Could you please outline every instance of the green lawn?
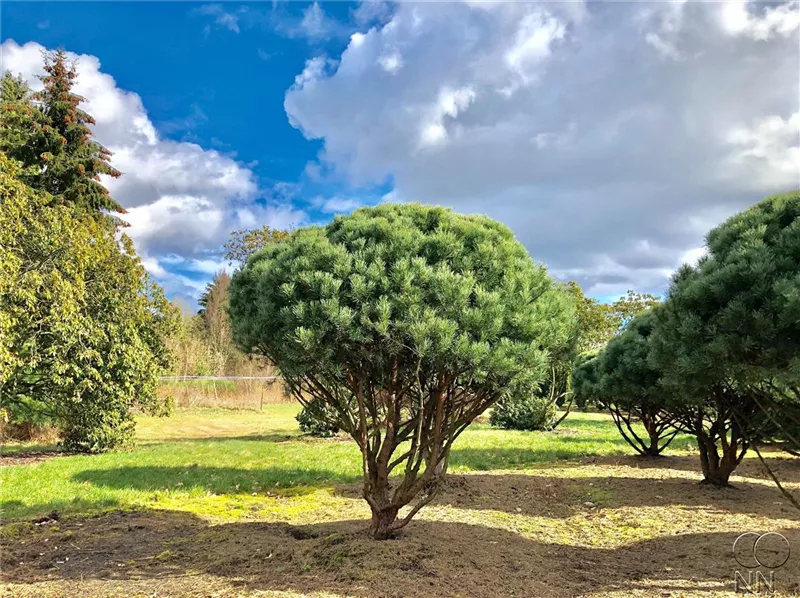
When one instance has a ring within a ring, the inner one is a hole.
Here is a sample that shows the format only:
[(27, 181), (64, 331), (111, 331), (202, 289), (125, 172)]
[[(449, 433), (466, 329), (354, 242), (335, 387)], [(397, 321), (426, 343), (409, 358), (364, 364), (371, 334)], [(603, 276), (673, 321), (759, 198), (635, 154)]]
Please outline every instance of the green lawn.
[[(451, 473), (438, 496), (391, 542), (374, 542), (365, 533), (371, 512), (360, 493), (360, 457), (351, 439), (316, 439), (300, 436), (295, 419), (296, 405), (266, 405), (263, 412), (210, 409), (178, 410), (171, 419), (140, 418), (137, 445), (131, 450), (98, 455), (62, 456), (4, 467), (0, 471), (2, 518), (2, 595), (23, 598), (197, 596), (289, 598), (503, 596), (595, 596), (599, 598), (686, 596), (731, 596), (731, 546), (743, 530), (780, 532), (792, 546), (800, 545), (800, 521), (755, 457), (746, 458), (733, 478), (735, 489), (719, 490), (700, 484), (699, 461), (689, 438), (678, 438), (663, 459), (636, 458), (605, 414), (572, 413), (556, 432), (510, 432), (475, 423), (457, 442), (451, 456)], [(800, 494), (800, 461), (773, 453), (767, 458), (790, 490)], [(796, 595), (800, 560), (793, 559), (781, 568), (775, 595)], [(64, 517), (41, 517), (56, 511)]]
[[(135, 449), (98, 455), (65, 456), (29, 464), (3, 467), (0, 477), (3, 489), (0, 503), (4, 520), (31, 518), (56, 510), (60, 513), (83, 513), (116, 508), (161, 508), (185, 511), (204, 516), (235, 519), (272, 500), (274, 509), (310, 511), (336, 501), (335, 486), (360, 479), (360, 459), (355, 443), (346, 439), (316, 439), (300, 436), (294, 417), (297, 405), (267, 405), (263, 411), (181, 410), (169, 418), (141, 417), (138, 422), (138, 441)], [(630, 454), (630, 448), (624, 443), (608, 417), (600, 414), (572, 413), (555, 433), (501, 431), (484, 424), (474, 424), (454, 445), (450, 467), (452, 472), (480, 471), (542, 467), (550, 462), (592, 455)], [(676, 450), (689, 446), (688, 438), (672, 443)]]

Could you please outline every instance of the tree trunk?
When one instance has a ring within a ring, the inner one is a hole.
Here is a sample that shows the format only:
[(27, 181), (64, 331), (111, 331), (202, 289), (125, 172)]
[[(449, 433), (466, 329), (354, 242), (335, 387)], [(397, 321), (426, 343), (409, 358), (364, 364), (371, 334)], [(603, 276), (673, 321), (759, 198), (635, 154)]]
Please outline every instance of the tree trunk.
[(377, 540), (384, 540), (390, 538), (393, 532), (392, 525), (395, 521), (399, 510), (393, 506), (389, 506), (379, 509), (372, 506), (372, 516), (370, 530), (370, 535)]
[(733, 443), (724, 450), (721, 458), (715, 441), (705, 435), (697, 438), (704, 478), (701, 483), (711, 485), (717, 487), (730, 487), (729, 478), (738, 463), (737, 457), (738, 447), (738, 443)]
[(650, 457), (659, 457), (662, 449), (659, 446), (661, 440), (659, 431), (655, 419), (644, 413), (642, 415), (642, 422), (648, 434), (649, 440), (649, 446), (647, 446), (643, 454)]

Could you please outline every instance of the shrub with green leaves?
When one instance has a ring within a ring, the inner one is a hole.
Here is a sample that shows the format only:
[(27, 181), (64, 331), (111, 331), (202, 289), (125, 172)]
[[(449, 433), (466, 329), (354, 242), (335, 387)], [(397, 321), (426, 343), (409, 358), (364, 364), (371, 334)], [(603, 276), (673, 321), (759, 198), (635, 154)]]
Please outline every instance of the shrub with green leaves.
[[(315, 398), (337, 413), (337, 426), (357, 441), (363, 456), (364, 496), (372, 511), (372, 535), (384, 539), (405, 525), (433, 496), (445, 472), (452, 444), (476, 417), (504, 397), (536, 393), (549, 373), (550, 357), (574, 341), (575, 309), (568, 297), (557, 289), (543, 266), (536, 264), (506, 226), (483, 216), (464, 216), (442, 208), (416, 204), (382, 205), (335, 218), (328, 226), (297, 229), (289, 237), (254, 254), (231, 282), (230, 311), (234, 338), (242, 350), (262, 353), (278, 366), (291, 393), (305, 405)], [(405, 505), (413, 505), (399, 520), (398, 513)]]
[(549, 397), (544, 397), (531, 394), (531, 395), (507, 397), (498, 403), (492, 410), (490, 414), (490, 424), (500, 428), (532, 431), (539, 430), (551, 430), (555, 421), (556, 405)]
[(126, 235), (119, 237), (107, 219), (98, 215), (82, 217), (69, 206), (54, 204), (47, 194), (33, 190), (21, 181), (22, 167), (0, 153), (3, 208), (0, 214), (0, 306), (0, 383), (2, 387), (2, 407), (11, 422), (54, 422), (62, 431), (64, 449), (80, 451), (99, 451), (123, 445), (133, 437), (132, 409), (139, 408), (158, 413), (168, 406), (156, 396), (156, 382), (161, 371), (169, 362), (170, 355), (164, 343), (176, 320), (172, 309), (157, 286), (150, 282)]

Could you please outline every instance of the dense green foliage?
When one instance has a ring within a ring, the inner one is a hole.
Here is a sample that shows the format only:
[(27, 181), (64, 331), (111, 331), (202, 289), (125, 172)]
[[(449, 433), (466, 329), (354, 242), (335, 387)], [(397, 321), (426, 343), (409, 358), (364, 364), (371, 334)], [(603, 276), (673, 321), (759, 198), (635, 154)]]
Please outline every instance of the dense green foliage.
[(708, 255), (695, 266), (684, 265), (674, 276), (665, 303), (636, 318), (596, 356), (584, 359), (575, 369), (573, 383), (581, 401), (594, 400), (610, 410), (623, 434), (639, 452), (659, 452), (658, 440), (651, 435), (649, 446), (631, 433), (629, 421), (640, 420), (649, 433), (653, 429), (660, 433), (668, 426), (692, 434), (697, 440), (705, 482), (723, 487), (750, 447), (768, 436), (794, 440), (800, 394), (800, 191), (767, 198), (712, 230), (707, 237)]
[[(664, 409), (665, 391), (659, 384), (660, 372), (652, 367), (649, 363), (651, 337), (656, 314), (651, 310), (631, 319), (622, 333), (611, 339), (603, 351), (595, 355), (589, 355), (577, 362), (573, 377), (573, 388), (580, 405), (590, 401), (609, 411), (623, 438), (641, 455), (657, 456), (667, 447), (675, 435), (674, 431), (665, 435), (672, 422), (672, 418)], [(632, 425), (637, 421), (641, 423), (647, 434), (641, 438)]]
[(800, 390), (800, 191), (768, 198), (711, 230), (707, 237), (708, 255), (695, 266), (685, 265), (674, 275), (665, 303), (636, 318), (596, 356), (586, 356), (574, 369), (573, 384), (580, 401), (594, 400), (611, 411), (624, 437), (640, 452), (660, 452), (658, 440), (651, 435), (649, 446), (633, 434), (628, 422), (638, 419), (648, 431), (662, 433), (667, 426), (692, 434), (697, 440), (705, 482), (724, 487), (749, 448), (765, 438), (780, 438), (796, 444)]
[(506, 397), (494, 407), (490, 414), (490, 425), (506, 429), (527, 430), (551, 430), (555, 420), (556, 404), (546, 396), (532, 395)]
[(72, 87), (77, 76), (75, 66), (69, 63), (65, 51), (45, 54), (44, 74), (41, 78), (44, 88), (40, 91), (31, 95), (24, 82), (8, 73), (3, 77), (2, 104), (0, 110), (3, 127), (3, 140), (0, 144), (4, 153), (23, 164), (25, 181), (33, 188), (47, 192), (53, 202), (62, 203), (90, 212), (106, 211), (125, 213), (124, 209), (113, 199), (99, 180), (100, 175), (119, 177), (121, 173), (109, 165), (110, 152), (92, 138), (90, 126), (95, 120), (79, 107), (83, 99), (72, 92)]
[[(6, 156), (15, 159), (24, 164), (33, 165), (39, 158), (36, 153), (36, 147), (32, 141), (36, 133), (46, 121), (44, 113), (33, 105), (31, 92), (23, 79), (6, 72), (0, 83), (0, 133), (0, 149)], [(35, 177), (36, 171), (29, 171), (21, 174), (31, 179)]]
[(163, 338), (172, 330), (173, 314), (160, 289), (150, 282), (125, 234), (119, 243), (113, 230), (104, 219), (78, 217), (69, 207), (52, 203), (47, 196), (30, 188), (20, 180), (21, 168), (2, 154), (2, 187), (3, 207), (0, 217), (0, 266), (3, 284), (0, 294), (2, 333), (0, 348), (0, 374), (3, 387), (2, 403), (7, 421), (53, 421), (63, 430), (65, 448), (72, 450), (101, 450), (124, 444), (131, 436), (133, 424), (130, 412), (133, 405), (153, 410), (163, 409), (154, 396), (158, 373), (170, 362)]
[(338, 417), (336, 410), (334, 408), (318, 398), (314, 398), (307, 402), (301, 409), (296, 418), (301, 431), (312, 436), (325, 438), (333, 436), (337, 434), (339, 430), (337, 423)]
[(662, 372), (661, 383), (669, 392), (669, 408), (680, 426), (697, 437), (704, 473), (711, 483), (724, 485), (750, 445), (761, 438), (769, 426), (789, 417), (799, 401), (800, 375), (800, 191), (768, 198), (713, 229), (707, 236), (708, 255), (696, 267), (684, 266), (674, 277), (664, 309), (658, 313), (652, 364)]
[[(338, 427), (355, 439), (363, 453), (364, 495), (373, 510), (373, 535), (384, 538), (403, 525), (431, 498), (445, 470), (452, 443), (474, 418), (505, 396), (536, 392), (548, 374), (551, 356), (573, 342), (575, 317), (572, 302), (557, 289), (543, 267), (535, 264), (506, 227), (485, 217), (456, 215), (449, 210), (412, 204), (382, 205), (337, 218), (327, 226), (295, 230), (288, 238), (253, 255), (231, 283), (230, 309), (234, 338), (244, 351), (260, 351), (278, 366), (291, 392), (304, 404), (316, 397), (337, 411)], [(403, 480), (389, 489), (388, 474), (403, 465)], [(397, 521), (398, 510), (421, 495), (407, 517)]]

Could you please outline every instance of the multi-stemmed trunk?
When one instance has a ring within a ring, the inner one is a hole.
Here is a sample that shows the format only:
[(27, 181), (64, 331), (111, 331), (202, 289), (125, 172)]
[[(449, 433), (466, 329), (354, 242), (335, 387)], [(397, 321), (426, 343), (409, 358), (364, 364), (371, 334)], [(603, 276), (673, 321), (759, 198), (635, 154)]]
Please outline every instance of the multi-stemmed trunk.
[(720, 438), (720, 447), (715, 439), (704, 433), (697, 435), (697, 441), (700, 454), (701, 465), (704, 478), (702, 483), (718, 487), (728, 487), (730, 477), (746, 453), (748, 445), (744, 440), (738, 437), (736, 433), (732, 431), (730, 438)]
[[(446, 472), (448, 459), (452, 443), (477, 415), (486, 408), (486, 403), (478, 403), (455, 418), (451, 416), (453, 393), (458, 391), (448, 385), (449, 377), (445, 375), (427, 390), (426, 408), (417, 409), (423, 402), (423, 396), (418, 396), (419, 401), (404, 409), (393, 384), (391, 391), (381, 395), (385, 402), (385, 417), (376, 421), (371, 415), (375, 410), (370, 408), (362, 387), (353, 380), (353, 390), (358, 406), (358, 429), (351, 433), (361, 448), (364, 479), (363, 494), (372, 511), (370, 534), (376, 539), (386, 539), (410, 522), (416, 513), (433, 499)], [(390, 479), (394, 470), (402, 467), (403, 475)], [(408, 506), (410, 510), (398, 519), (400, 510)]]
[[(434, 498), (447, 471), (448, 459), (453, 443), (475, 418), (497, 402), (502, 396), (501, 388), (493, 384), (479, 384), (469, 374), (454, 375), (444, 367), (432, 373), (422, 373), (420, 356), (404, 364), (399, 355), (389, 362), (387, 372), (370, 376), (359, 370), (329, 373), (332, 383), (324, 384), (318, 377), (307, 374), (297, 378), (284, 374), (285, 382), (292, 393), (303, 405), (316, 397), (336, 412), (337, 426), (351, 436), (359, 446), (362, 455), (363, 497), (371, 509), (370, 535), (376, 539), (387, 539), (410, 522), (417, 512)], [(381, 385), (374, 384), (374, 379), (381, 379)]]
[[(671, 427), (672, 419), (665, 411), (650, 405), (644, 404), (626, 409), (615, 403), (608, 403), (608, 408), (621, 435), (636, 452), (643, 456), (654, 457), (660, 456), (661, 454), (677, 435), (678, 431), (674, 430), (667, 434), (664, 433)], [(639, 420), (647, 433), (647, 437), (643, 438), (638, 435), (633, 427), (635, 420)]]
[[(377, 540), (388, 539), (397, 531), (406, 525), (419, 510), (433, 499), (445, 475), (450, 442), (444, 446), (439, 446), (432, 453), (427, 450), (418, 453), (416, 459), (409, 459), (406, 465), (405, 476), (397, 479), (397, 484), (390, 484), (389, 476), (393, 468), (386, 465), (386, 461), (369, 454), (364, 454), (364, 459), (367, 464), (363, 493), (364, 497), (371, 509), (370, 535)], [(402, 518), (398, 519), (401, 508), (416, 502)], [(426, 468), (420, 473), (421, 464)], [(374, 463), (378, 467), (370, 467)], [(390, 464), (399, 463), (395, 461)]]
[(686, 406), (680, 414), (682, 429), (695, 436), (699, 450), (703, 479), (702, 483), (718, 487), (728, 487), (730, 477), (744, 457), (751, 443), (757, 440), (757, 433), (760, 427), (752, 406), (745, 395), (735, 394), (731, 388), (717, 389), (712, 403), (705, 405)]

